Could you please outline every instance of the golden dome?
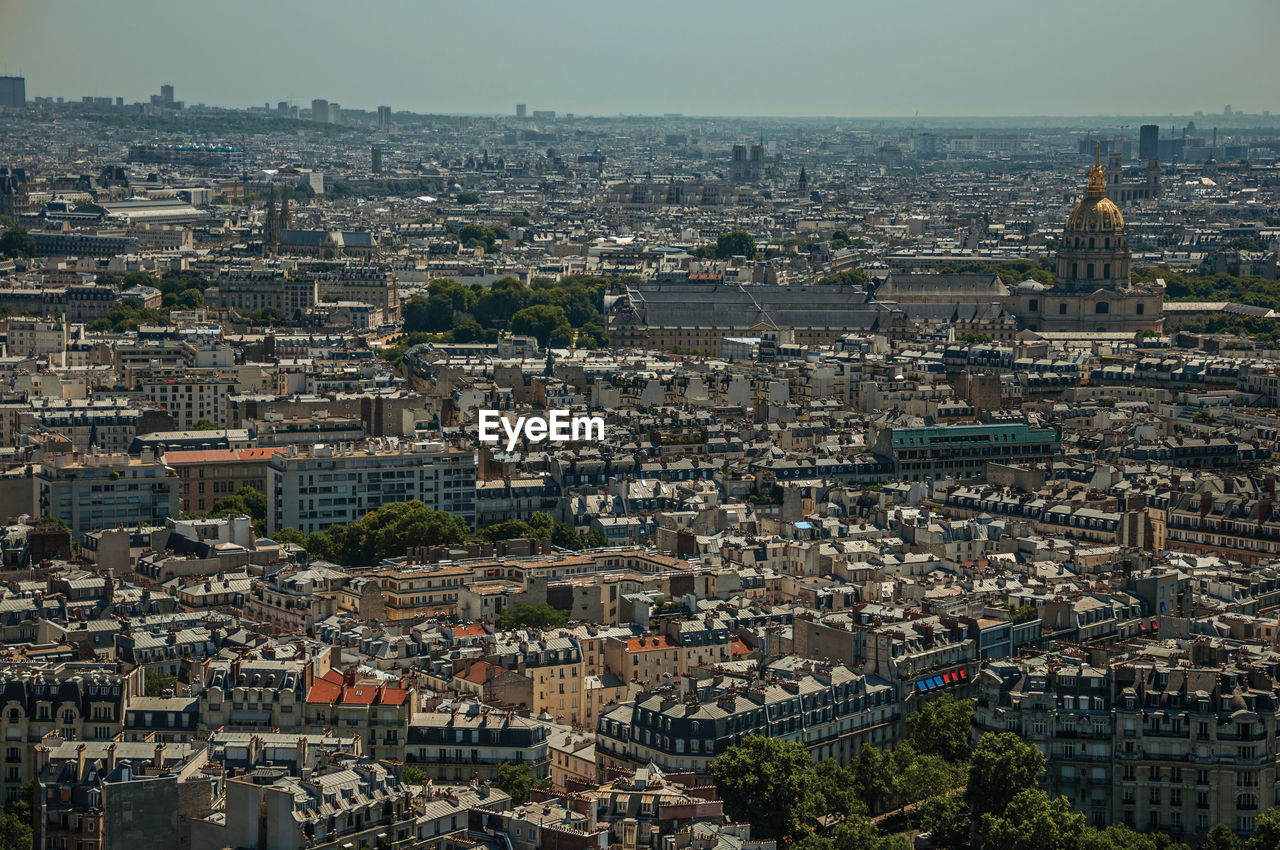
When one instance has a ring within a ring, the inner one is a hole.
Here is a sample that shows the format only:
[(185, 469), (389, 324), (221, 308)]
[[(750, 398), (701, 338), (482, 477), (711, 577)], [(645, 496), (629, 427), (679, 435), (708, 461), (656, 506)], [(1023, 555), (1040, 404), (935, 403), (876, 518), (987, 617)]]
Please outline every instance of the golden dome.
[(1100, 165), (1100, 146), (1095, 158), (1095, 163), (1090, 169), (1085, 198), (1073, 209), (1068, 218), (1065, 229), (1069, 232), (1108, 233), (1122, 231), (1125, 227), (1122, 212), (1106, 195), (1106, 169)]

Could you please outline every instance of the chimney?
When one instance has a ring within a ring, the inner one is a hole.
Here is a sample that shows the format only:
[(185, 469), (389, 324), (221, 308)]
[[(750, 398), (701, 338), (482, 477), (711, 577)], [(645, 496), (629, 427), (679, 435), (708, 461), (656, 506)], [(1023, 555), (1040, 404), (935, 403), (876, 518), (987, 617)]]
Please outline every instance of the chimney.
[(109, 777), (115, 771), (117, 763), (117, 744), (113, 741), (108, 748), (107, 753), (106, 772)]
[(165, 743), (161, 743), (156, 745), (154, 756), (153, 765), (157, 771), (162, 770), (164, 766), (164, 760), (167, 747)]
[(305, 736), (298, 740), (296, 749), (297, 753), (296, 757), (299, 770), (308, 766), (309, 762), (309, 741)]
[(83, 782), (86, 775), (86, 745), (83, 742), (76, 747), (77, 769), (77, 781)]

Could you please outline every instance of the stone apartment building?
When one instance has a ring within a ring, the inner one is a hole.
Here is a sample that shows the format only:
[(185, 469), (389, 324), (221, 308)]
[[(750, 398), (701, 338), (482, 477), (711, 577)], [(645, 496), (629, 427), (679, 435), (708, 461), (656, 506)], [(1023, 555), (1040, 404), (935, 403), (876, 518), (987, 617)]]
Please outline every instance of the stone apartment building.
[(1239, 832), (1252, 833), (1257, 813), (1276, 804), (1276, 732), (1278, 701), (1270, 674), (1230, 662), (1224, 650), (1202, 641), (1192, 646), (1192, 658), (1179, 661), (1121, 660), (1101, 669), (1077, 657), (1059, 655), (993, 663), (983, 673), (977, 686), (976, 721), (980, 731), (1015, 731), (1042, 750), (1050, 760), (1044, 783), (1051, 794), (1064, 794), (1097, 825), (1123, 823), (1140, 830), (1163, 831), (1179, 836), (1202, 836), (1220, 822)]

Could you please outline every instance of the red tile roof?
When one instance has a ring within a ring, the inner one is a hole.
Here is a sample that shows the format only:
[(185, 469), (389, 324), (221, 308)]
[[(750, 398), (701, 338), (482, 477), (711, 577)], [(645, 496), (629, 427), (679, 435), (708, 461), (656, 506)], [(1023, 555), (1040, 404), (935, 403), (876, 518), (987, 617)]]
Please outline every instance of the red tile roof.
[(270, 460), (275, 455), (286, 450), (282, 447), (269, 447), (265, 448), (198, 450), (177, 450), (165, 452), (163, 458), (165, 463), (173, 465), (198, 465), (214, 463), (242, 462)]
[(343, 675), (336, 670), (331, 669), (324, 676), (316, 678), (306, 698), (308, 704), (381, 705), (403, 705), (408, 695), (408, 689), (373, 683), (355, 685), (344, 683)]
[(640, 652), (676, 648), (678, 645), (665, 635), (642, 638), (631, 638), (627, 640), (627, 652)]
[(383, 686), (380, 703), (384, 705), (402, 705), (408, 696), (408, 690), (403, 688)]

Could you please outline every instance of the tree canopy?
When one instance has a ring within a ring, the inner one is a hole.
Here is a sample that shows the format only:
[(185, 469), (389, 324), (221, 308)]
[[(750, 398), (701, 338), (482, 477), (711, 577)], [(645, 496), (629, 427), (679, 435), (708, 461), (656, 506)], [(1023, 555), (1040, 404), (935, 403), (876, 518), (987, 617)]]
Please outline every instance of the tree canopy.
[(539, 346), (545, 347), (549, 346), (562, 347), (570, 344), (572, 330), (567, 314), (562, 307), (554, 305), (536, 305), (521, 309), (511, 319), (511, 329), (513, 333), (530, 335), (537, 338)]
[(9, 227), (0, 238), (0, 255), (11, 258), (28, 258), (34, 255), (36, 249), (34, 240), (23, 227)]
[(729, 748), (711, 764), (710, 770), (727, 814), (735, 820), (751, 822), (754, 837), (778, 839), (795, 838), (802, 834), (806, 823), (816, 817), (817, 779), (809, 753), (801, 743), (754, 735), (744, 738), (741, 745)]
[(975, 814), (1003, 812), (1018, 793), (1035, 787), (1038, 777), (1045, 771), (1046, 757), (1036, 748), (1022, 741), (1017, 734), (1010, 732), (984, 734), (972, 755), (966, 791), (966, 799)]
[(498, 765), (497, 775), (494, 783), (497, 787), (511, 796), (513, 805), (521, 805), (529, 801), (531, 790), (535, 788), (550, 788), (550, 783), (533, 775), (528, 765), (505, 763)]
[(1085, 814), (1073, 811), (1065, 797), (1051, 798), (1039, 788), (1031, 788), (1017, 793), (1001, 814), (984, 813), (978, 827), (979, 837), (978, 850), (1077, 850), (1086, 830)]
[(568, 624), (568, 613), (545, 603), (534, 605), (517, 602), (498, 614), (495, 625), (500, 629), (533, 628), (541, 629), (562, 627)]
[(925, 705), (909, 717), (907, 721), (910, 732), (910, 741), (918, 752), (938, 756), (951, 764), (966, 760), (971, 753), (970, 736), (972, 732), (974, 709), (971, 701), (958, 699), (950, 694), (943, 694)]
[(734, 230), (722, 234), (718, 237), (715, 249), (715, 258), (720, 259), (728, 259), (735, 256), (744, 256), (750, 260), (756, 256), (756, 242), (749, 232), (741, 230)]
[(345, 526), (335, 525), (326, 531), (303, 535), (295, 529), (281, 529), (275, 533), (275, 540), (302, 546), (315, 555), (349, 566), (373, 566), (384, 558), (402, 555), (412, 546), (430, 546), (463, 543), (470, 537), (470, 530), (463, 520), (444, 511), (430, 509), (420, 500), (386, 504), (370, 512), (355, 522)]

